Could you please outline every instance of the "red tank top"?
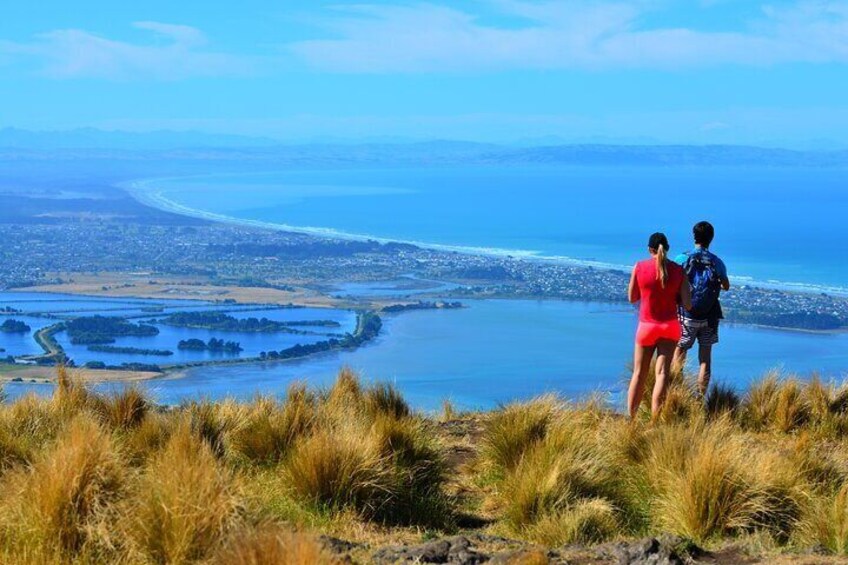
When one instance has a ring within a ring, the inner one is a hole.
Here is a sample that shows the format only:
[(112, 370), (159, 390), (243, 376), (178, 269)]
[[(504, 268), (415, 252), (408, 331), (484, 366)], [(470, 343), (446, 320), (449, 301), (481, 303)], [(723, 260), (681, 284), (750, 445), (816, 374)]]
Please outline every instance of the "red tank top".
[(671, 261), (667, 261), (666, 265), (668, 277), (664, 289), (657, 277), (656, 261), (653, 257), (636, 263), (636, 277), (640, 295), (640, 320), (647, 322), (667, 322), (677, 319), (679, 291), (685, 277), (684, 272), (681, 266)]

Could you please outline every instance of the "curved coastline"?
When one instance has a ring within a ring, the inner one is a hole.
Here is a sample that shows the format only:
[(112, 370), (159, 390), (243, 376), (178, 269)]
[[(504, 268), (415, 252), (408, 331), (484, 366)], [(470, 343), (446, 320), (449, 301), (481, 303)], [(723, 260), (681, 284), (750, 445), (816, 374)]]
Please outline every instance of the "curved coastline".
[[(281, 223), (247, 219), (201, 210), (180, 204), (168, 198), (160, 191), (156, 191), (152, 185), (158, 182), (184, 179), (213, 178), (220, 175), (207, 174), (137, 179), (115, 184), (117, 188), (125, 191), (142, 204), (166, 212), (209, 221), (241, 226), (303, 234), (319, 237), (353, 241), (373, 241), (384, 244), (392, 243), (412, 245), (425, 249), (501, 258), (513, 258), (627, 272), (632, 266), (598, 261), (576, 259), (572, 257), (559, 255), (543, 255), (540, 251), (442, 244), (397, 238), (391, 238), (347, 232), (326, 227), (297, 226)], [(745, 275), (733, 275), (730, 280), (738, 285), (747, 285), (766, 289), (807, 293), (824, 293), (840, 296), (848, 296), (848, 287), (775, 280), (771, 279), (764, 281)]]

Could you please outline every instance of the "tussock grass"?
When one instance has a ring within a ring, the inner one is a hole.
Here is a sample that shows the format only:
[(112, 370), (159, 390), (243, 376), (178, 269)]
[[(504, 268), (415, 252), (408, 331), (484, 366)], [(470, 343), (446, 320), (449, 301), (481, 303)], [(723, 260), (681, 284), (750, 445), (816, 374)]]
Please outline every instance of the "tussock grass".
[(0, 563), (335, 563), (311, 534), (328, 531), (371, 542), (392, 537), (417, 541), (425, 531), (439, 534), (454, 530), (461, 516), (478, 513), (493, 521), (490, 530), (549, 546), (598, 543), (609, 539), (674, 533), (707, 545), (734, 542), (761, 552), (798, 551), (815, 544), (848, 556), (848, 388), (835, 383), (769, 374), (743, 394), (717, 384), (700, 400), (683, 375), (674, 380), (661, 418), (629, 420), (597, 397), (572, 405), (551, 395), (508, 405), (490, 413), (465, 415), (448, 427), (414, 413), (393, 386), (362, 383), (346, 369), (329, 389), (315, 392), (295, 384), (283, 398), (259, 397), (249, 402), (195, 402), (171, 409), (155, 407), (140, 390), (130, 387), (114, 394), (98, 395), (61, 369), (52, 398), (25, 397), (0, 405)]
[(335, 558), (327, 553), (316, 540), (303, 534), (296, 533), (276, 527), (269, 526), (254, 530), (247, 530), (234, 533), (232, 541), (215, 556), (214, 563), (221, 565), (339, 565), (343, 562)]
[(411, 410), (409, 406), (395, 387), (389, 384), (376, 384), (365, 391), (364, 399), (365, 407), (372, 415), (387, 415), (397, 419), (405, 418), (411, 415)]
[(42, 556), (75, 555), (92, 548), (105, 539), (98, 539), (100, 525), (115, 515), (112, 505), (122, 494), (126, 481), (126, 471), (109, 435), (93, 420), (82, 416), (74, 419), (53, 445), (42, 453), (30, 467), (20, 467), (4, 477), (3, 492), (3, 505), (0, 509), (0, 519), (7, 536), (6, 543), (24, 554), (30, 553)]
[(314, 424), (295, 441), (289, 455), (282, 463), (282, 479), (294, 497), (308, 504), (335, 512), (353, 510), (365, 518), (388, 524), (413, 524), (446, 527), (452, 520), (451, 503), (444, 493), (445, 471), (442, 454), (424, 428), (421, 420), (413, 415), (400, 395), (391, 386), (377, 385), (364, 388), (348, 370), (342, 370), (332, 388), (313, 404)]
[(533, 541), (551, 547), (557, 547), (567, 544), (591, 544), (605, 541), (615, 536), (620, 528), (615, 509), (610, 503), (602, 499), (586, 499), (569, 506), (557, 513), (547, 514), (540, 519), (527, 529), (527, 536)]
[(526, 451), (544, 439), (555, 416), (562, 407), (560, 401), (551, 395), (536, 398), (526, 403), (513, 403), (494, 413), (488, 423), (483, 444), (483, 457), (496, 470), (506, 472), (512, 471), (518, 465)]
[(130, 385), (117, 392), (105, 397), (101, 397), (100, 401), (93, 402), (99, 415), (107, 426), (117, 429), (131, 429), (142, 423), (150, 409), (150, 402), (146, 394), (136, 385)]
[(227, 534), (239, 524), (240, 497), (237, 485), (229, 471), (222, 467), (208, 443), (199, 437), (189, 426), (184, 425), (175, 431), (165, 447), (147, 466), (134, 493), (125, 503), (125, 529), (133, 552), (154, 563), (179, 563), (206, 558), (218, 547)]
[(820, 496), (813, 500), (807, 509), (807, 515), (799, 536), (804, 542), (818, 544), (837, 554), (848, 555), (848, 483), (844, 483), (832, 496)]
[(497, 470), (489, 505), (501, 514), (509, 531), (532, 540), (554, 545), (572, 540), (600, 540), (615, 536), (670, 532), (707, 544), (725, 539), (758, 540), (759, 546), (777, 548), (819, 543), (837, 552), (846, 552), (848, 539), (842, 537), (842, 506), (848, 498), (848, 457), (843, 446), (846, 389), (814, 379), (807, 382), (772, 372), (741, 395), (726, 386), (714, 385), (702, 402), (682, 378), (671, 384), (666, 409), (657, 423), (642, 419), (634, 423), (590, 405), (568, 406), (549, 398), (509, 405), (492, 415), (483, 442), (482, 459)]
[(296, 440), (307, 432), (312, 425), (314, 416), (314, 407), (308, 398), (300, 393), (299, 389), (293, 389), (289, 394), (287, 401), (281, 404), (271, 398), (259, 398), (246, 407), (245, 414), (239, 419), (240, 423), (229, 433), (227, 450), (236, 460), (243, 459), (250, 463), (263, 464), (276, 464), (286, 456)]
[(707, 416), (712, 419), (728, 416), (734, 419), (738, 414), (742, 400), (735, 390), (731, 387), (727, 385), (719, 383), (713, 383), (708, 390), (705, 401), (705, 407)]
[(368, 515), (374, 516), (389, 499), (393, 492), (387, 459), (380, 451), (376, 443), (360, 436), (353, 430), (321, 430), (299, 443), (284, 468), (286, 480), (293, 492), (305, 501), (338, 510), (351, 507)]

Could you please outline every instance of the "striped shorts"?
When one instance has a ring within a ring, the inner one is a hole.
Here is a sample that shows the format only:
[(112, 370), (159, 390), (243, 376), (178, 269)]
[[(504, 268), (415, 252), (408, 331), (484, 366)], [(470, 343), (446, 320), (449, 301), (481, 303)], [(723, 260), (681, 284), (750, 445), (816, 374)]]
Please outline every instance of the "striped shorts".
[(719, 321), (717, 320), (712, 324), (707, 320), (697, 320), (688, 318), (680, 317), (682, 334), (678, 344), (681, 349), (688, 350), (694, 346), (696, 339), (700, 346), (713, 345), (719, 343)]

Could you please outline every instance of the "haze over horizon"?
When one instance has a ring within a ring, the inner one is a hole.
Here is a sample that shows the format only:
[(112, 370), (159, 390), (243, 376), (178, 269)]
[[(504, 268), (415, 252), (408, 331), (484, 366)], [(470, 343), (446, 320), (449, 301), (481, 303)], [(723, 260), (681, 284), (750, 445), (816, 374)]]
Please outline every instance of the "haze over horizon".
[(848, 0), (812, 0), (738, 3), (721, 0), (703, 0), (685, 5), (665, 0), (617, 2), (490, 0), (403, 2), (394, 0), (365, 2), (317, 1), (281, 4), (267, 0), (251, 0), (213, 9), (194, 1), (175, 3), (156, 0), (137, 6), (85, 0), (71, 12), (56, 0), (46, 0), (37, 11), (19, 4), (8, 6), (0, 27), (0, 81), (5, 103), (0, 108), (0, 127), (50, 131), (83, 128), (140, 132), (168, 130), (268, 138), (279, 141), (456, 139), (500, 143), (563, 142), (737, 144), (826, 149), (848, 147)]

